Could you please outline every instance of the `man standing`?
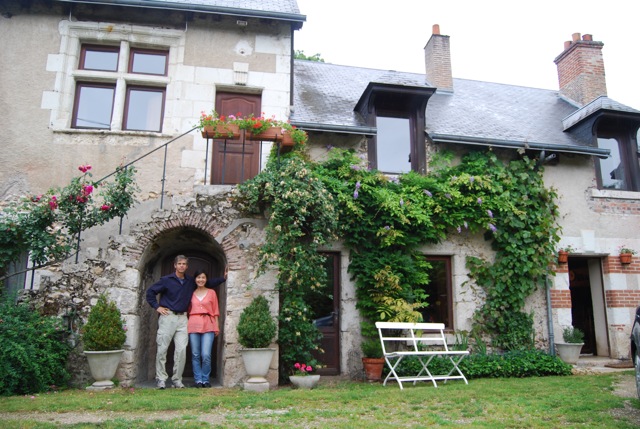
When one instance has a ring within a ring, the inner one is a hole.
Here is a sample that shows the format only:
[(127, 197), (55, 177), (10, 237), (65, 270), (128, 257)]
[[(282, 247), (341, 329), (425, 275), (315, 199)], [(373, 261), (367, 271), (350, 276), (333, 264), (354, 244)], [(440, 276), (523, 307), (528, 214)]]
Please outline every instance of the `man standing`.
[[(172, 339), (174, 343), (175, 349), (174, 356), (174, 365), (172, 378), (173, 388), (184, 388), (182, 376), (186, 360), (186, 349), (188, 344), (187, 317), (187, 311), (196, 285), (194, 279), (186, 274), (188, 266), (188, 257), (179, 254), (174, 260), (175, 272), (161, 278), (147, 290), (146, 300), (159, 314), (157, 337), (156, 373), (157, 386), (160, 390), (165, 388), (168, 375), (166, 371), (166, 354)], [(211, 278), (205, 287), (212, 289), (226, 281), (227, 269), (225, 269), (224, 278)], [(160, 302), (157, 301), (157, 294), (161, 294)]]

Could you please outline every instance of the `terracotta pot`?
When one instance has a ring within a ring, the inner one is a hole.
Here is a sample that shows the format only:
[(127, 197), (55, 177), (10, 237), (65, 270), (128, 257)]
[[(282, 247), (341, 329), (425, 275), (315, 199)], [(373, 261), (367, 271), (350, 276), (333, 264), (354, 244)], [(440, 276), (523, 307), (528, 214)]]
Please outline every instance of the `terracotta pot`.
[(282, 129), (278, 127), (272, 127), (259, 134), (254, 134), (248, 129), (245, 134), (247, 140), (260, 141), (275, 141), (282, 140)]
[(562, 250), (558, 252), (558, 262), (562, 264), (567, 263), (568, 261), (568, 252)]
[(239, 139), (240, 135), (240, 130), (238, 125), (225, 123), (226, 124), (219, 124), (216, 126), (205, 126), (202, 131), (202, 138), (227, 139), (231, 139), (235, 140)]
[(632, 260), (632, 256), (634, 256), (630, 253), (621, 253), (619, 256), (621, 264), (630, 264)]
[(381, 381), (382, 377), (382, 372), (385, 362), (384, 358), (362, 358), (366, 381)]
[(282, 134), (282, 141), (281, 145), (285, 147), (290, 147), (294, 146), (294, 143), (292, 135), (289, 133), (287, 132)]
[(315, 375), (311, 375), (297, 376), (293, 375), (289, 377), (290, 380), (295, 387), (302, 389), (311, 389), (317, 386), (321, 375)]

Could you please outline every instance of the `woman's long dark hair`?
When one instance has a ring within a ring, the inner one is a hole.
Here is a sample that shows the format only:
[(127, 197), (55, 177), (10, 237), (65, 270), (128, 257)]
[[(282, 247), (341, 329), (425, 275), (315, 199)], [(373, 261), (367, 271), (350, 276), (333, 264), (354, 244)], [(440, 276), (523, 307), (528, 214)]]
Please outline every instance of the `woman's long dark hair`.
[(205, 275), (207, 280), (208, 280), (208, 273), (203, 270), (196, 270), (193, 276), (194, 280), (200, 275), (203, 274)]

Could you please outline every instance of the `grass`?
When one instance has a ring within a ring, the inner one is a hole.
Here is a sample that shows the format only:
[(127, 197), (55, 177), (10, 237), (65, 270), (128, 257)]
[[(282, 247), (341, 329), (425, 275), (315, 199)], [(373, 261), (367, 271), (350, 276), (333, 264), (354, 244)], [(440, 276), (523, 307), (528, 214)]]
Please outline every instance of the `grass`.
[(624, 415), (625, 401), (632, 412), (640, 416), (640, 400), (614, 396), (614, 385), (624, 377), (634, 377), (632, 372), (610, 374), (514, 379), (472, 379), (468, 385), (453, 381), (435, 388), (430, 384), (409, 385), (401, 392), (395, 383), (387, 386), (354, 382), (326, 382), (314, 390), (296, 390), (284, 387), (263, 393), (246, 392), (239, 389), (186, 389), (182, 390), (122, 389), (100, 392), (73, 390), (38, 395), (3, 398), (0, 405), (0, 420), (4, 429), (17, 428), (157, 428), (270, 428), (274, 427), (295, 428), (414, 428), (430, 426), (453, 428), (465, 427), (474, 428), (637, 428), (638, 421)]

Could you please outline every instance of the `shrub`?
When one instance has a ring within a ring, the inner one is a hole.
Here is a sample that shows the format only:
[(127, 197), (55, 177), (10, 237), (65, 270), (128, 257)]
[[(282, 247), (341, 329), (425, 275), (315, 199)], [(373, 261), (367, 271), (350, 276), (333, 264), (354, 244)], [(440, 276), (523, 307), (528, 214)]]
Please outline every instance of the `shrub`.
[(60, 386), (65, 386), (70, 377), (65, 367), (70, 348), (64, 337), (64, 330), (60, 319), (52, 317), (42, 316), (27, 303), (23, 302), (16, 304), (15, 297), (4, 296), (0, 302), (0, 394), (4, 396), (37, 393)]
[(584, 333), (579, 329), (571, 326), (569, 327), (565, 327), (563, 331), (563, 339), (565, 343), (584, 343)]
[(253, 299), (249, 306), (246, 307), (241, 314), (237, 328), (238, 332), (238, 340), (241, 345), (246, 348), (265, 348), (269, 346), (275, 337), (277, 328), (275, 321), (270, 312), (268, 302), (265, 297), (260, 295)]
[(100, 351), (121, 350), (126, 339), (126, 334), (121, 314), (114, 301), (107, 301), (106, 295), (101, 295), (96, 304), (90, 311), (87, 323), (83, 326), (82, 333), (82, 337), (85, 351)]
[[(555, 376), (570, 375), (572, 366), (561, 361), (558, 357), (552, 356), (541, 350), (528, 350), (526, 351), (514, 351), (501, 354), (473, 354), (467, 357), (459, 364), (459, 368), (468, 379), (481, 378), (495, 378), (499, 377), (512, 378), (520, 378), (538, 376)], [(408, 357), (403, 360), (396, 370), (399, 376), (416, 375), (422, 367), (416, 357)], [(430, 372), (435, 375), (446, 374), (453, 368), (449, 359), (437, 357), (431, 361), (429, 368)]]
[(381, 346), (380, 341), (376, 339), (367, 339), (362, 342), (361, 348), (363, 353), (363, 357), (368, 358), (382, 358), (383, 354)]

